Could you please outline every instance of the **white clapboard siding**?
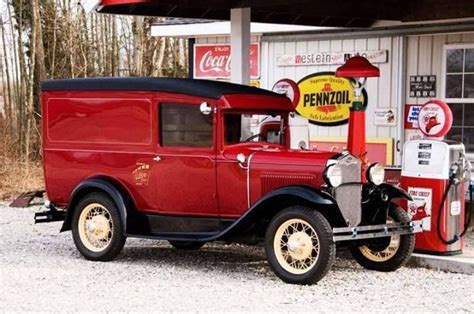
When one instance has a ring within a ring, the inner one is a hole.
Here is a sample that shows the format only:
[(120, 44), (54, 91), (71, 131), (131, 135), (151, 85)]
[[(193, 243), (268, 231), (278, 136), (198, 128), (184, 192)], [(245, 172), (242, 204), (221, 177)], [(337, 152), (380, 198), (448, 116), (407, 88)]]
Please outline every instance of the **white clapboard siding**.
[[(409, 77), (416, 75), (436, 75), (436, 98), (441, 98), (443, 94), (442, 91), (442, 79), (443, 71), (442, 67), (443, 61), (443, 49), (445, 44), (468, 43), (474, 43), (474, 32), (464, 32), (466, 33), (443, 34), (418, 35), (408, 36), (407, 41), (407, 71), (406, 90), (409, 91)], [(409, 93), (406, 93), (406, 104), (423, 104), (430, 99), (426, 97), (410, 97)]]
[[(381, 77), (368, 79), (367, 89), (368, 95), (368, 106), (366, 114), (367, 124), (367, 137), (391, 138), (395, 141), (401, 140), (400, 127), (374, 126), (374, 112), (376, 108), (395, 108), (400, 126), (402, 122), (402, 113), (400, 104), (403, 98), (401, 92), (400, 80), (401, 70), (399, 64), (402, 56), (403, 42), (402, 37), (398, 36), (389, 37), (348, 39), (295, 41), (262, 41), (261, 46), (262, 55), (261, 60), (262, 64), (261, 87), (270, 89), (277, 80), (284, 78), (289, 78), (297, 81), (306, 76), (313, 73), (327, 71), (335, 71), (338, 65), (307, 66), (277, 66), (276, 61), (278, 55), (296, 53), (339, 52), (347, 52), (384, 49), (388, 50), (388, 63), (377, 64), (381, 72)], [(310, 125), (311, 136), (347, 136), (347, 125), (329, 127)], [(399, 159), (397, 155), (395, 162)]]

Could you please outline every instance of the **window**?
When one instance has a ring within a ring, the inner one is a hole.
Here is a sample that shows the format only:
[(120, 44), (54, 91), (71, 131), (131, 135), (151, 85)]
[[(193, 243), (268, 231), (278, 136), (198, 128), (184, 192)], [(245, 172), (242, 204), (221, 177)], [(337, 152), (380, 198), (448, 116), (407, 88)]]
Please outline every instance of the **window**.
[(465, 143), (467, 151), (474, 153), (474, 44), (460, 45), (445, 45), (444, 65), (443, 88), (444, 97), (453, 112), (453, 126), (451, 130), (447, 135), (446, 138)]
[(212, 113), (209, 115), (202, 114), (197, 104), (169, 103), (160, 103), (160, 126), (161, 130), (160, 139), (161, 146), (170, 146), (174, 147), (178, 146), (193, 147), (213, 147), (213, 122)]
[(263, 142), (271, 144), (281, 144), (282, 136), (281, 138), (282, 130), (282, 116), (273, 114), (269, 116), (269, 115), (231, 113), (224, 115), (224, 122), (225, 130), (224, 134), (225, 138), (225, 143), (229, 145), (247, 142)]

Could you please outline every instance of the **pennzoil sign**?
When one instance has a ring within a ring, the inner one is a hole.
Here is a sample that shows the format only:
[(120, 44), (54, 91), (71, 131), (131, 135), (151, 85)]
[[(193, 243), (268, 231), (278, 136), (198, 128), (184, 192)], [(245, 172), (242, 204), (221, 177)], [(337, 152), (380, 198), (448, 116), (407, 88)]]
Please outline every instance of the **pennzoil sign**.
[[(296, 109), (297, 113), (308, 119), (310, 123), (325, 126), (333, 126), (345, 124), (349, 120), (350, 109), (354, 96), (354, 90), (353, 86), (354, 82), (346, 78), (336, 77), (334, 72), (322, 72), (315, 73), (305, 77), (298, 82), (298, 86), (300, 91), (300, 99)], [(361, 99), (365, 108), (367, 104), (367, 94), (364, 88)]]

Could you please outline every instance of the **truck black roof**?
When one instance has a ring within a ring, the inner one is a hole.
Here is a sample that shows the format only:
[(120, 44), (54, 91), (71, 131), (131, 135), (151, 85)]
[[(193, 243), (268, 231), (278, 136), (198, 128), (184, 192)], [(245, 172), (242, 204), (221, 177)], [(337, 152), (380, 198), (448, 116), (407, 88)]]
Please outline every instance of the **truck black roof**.
[(191, 95), (215, 99), (219, 99), (222, 96), (228, 94), (254, 94), (259, 95), (282, 96), (282, 95), (263, 89), (249, 86), (230, 83), (217, 81), (194, 79), (168, 78), (136, 77), (113, 77), (111, 78), (85, 78), (71, 79), (49, 80), (42, 82), (41, 87), (41, 91), (144, 91), (167, 92)]

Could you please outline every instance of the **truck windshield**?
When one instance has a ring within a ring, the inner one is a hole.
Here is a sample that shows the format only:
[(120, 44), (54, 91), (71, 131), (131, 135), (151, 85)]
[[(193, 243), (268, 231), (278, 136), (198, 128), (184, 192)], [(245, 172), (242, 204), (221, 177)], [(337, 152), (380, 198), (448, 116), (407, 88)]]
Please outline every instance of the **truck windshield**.
[(283, 120), (281, 114), (270, 114), (272, 115), (255, 114), (229, 113), (224, 116), (225, 138), (225, 144), (229, 145), (248, 142), (262, 142), (272, 144), (283, 144)]

